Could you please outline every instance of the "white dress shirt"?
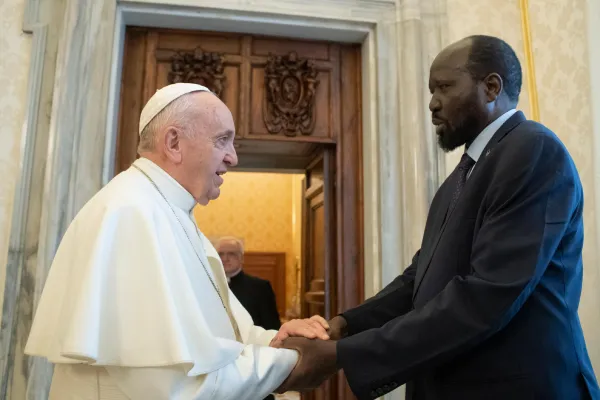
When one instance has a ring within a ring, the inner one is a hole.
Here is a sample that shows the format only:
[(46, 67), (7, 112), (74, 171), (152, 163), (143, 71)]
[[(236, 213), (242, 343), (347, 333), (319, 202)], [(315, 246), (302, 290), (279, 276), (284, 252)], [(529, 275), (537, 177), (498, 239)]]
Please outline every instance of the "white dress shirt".
[(467, 179), (471, 174), (477, 163), (483, 151), (486, 147), (491, 139), (501, 126), (512, 116), (518, 111), (515, 109), (511, 109), (499, 117), (491, 123), (479, 134), (465, 152), (476, 162), (469, 172)]

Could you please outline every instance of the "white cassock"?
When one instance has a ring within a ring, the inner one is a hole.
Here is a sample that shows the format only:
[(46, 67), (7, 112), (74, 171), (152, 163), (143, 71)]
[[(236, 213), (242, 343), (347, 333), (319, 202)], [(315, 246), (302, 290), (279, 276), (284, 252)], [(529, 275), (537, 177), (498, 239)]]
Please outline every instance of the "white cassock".
[[(298, 356), (295, 351), (267, 347), (276, 332), (254, 326), (250, 316), (230, 291), (217, 252), (196, 226), (192, 212), (195, 201), (189, 193), (157, 165), (141, 157), (133, 165), (141, 169), (157, 184), (165, 199), (147, 177), (134, 167), (118, 175), (85, 205), (69, 227), (59, 247), (38, 306), (25, 353), (46, 358), (56, 365), (49, 400), (120, 400), (263, 399), (283, 382), (295, 366)], [(236, 338), (236, 324), (241, 337)]]

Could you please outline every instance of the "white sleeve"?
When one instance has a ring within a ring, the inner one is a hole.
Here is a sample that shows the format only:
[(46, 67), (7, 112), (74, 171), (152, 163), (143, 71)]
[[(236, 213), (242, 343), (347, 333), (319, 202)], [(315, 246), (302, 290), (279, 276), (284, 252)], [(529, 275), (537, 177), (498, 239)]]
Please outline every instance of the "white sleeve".
[(292, 371), (298, 359), (298, 352), (291, 350), (274, 348), (255, 345), (248, 345), (236, 360), (220, 369), (204, 375), (188, 377), (186, 369), (182, 366), (155, 367), (139, 368), (117, 367), (105, 367), (108, 373), (118, 387), (132, 400), (215, 400), (262, 399), (279, 387)]
[(268, 346), (272, 340), (279, 331), (273, 330), (265, 330), (264, 328), (254, 325), (250, 329), (248, 338), (245, 341), (246, 344), (254, 344), (264, 346)]

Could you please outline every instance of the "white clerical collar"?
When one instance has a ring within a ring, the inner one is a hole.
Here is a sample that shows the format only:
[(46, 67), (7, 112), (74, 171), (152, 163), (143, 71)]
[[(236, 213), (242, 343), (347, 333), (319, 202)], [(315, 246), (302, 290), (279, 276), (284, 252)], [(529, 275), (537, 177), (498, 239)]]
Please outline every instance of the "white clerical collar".
[(491, 123), (477, 136), (473, 142), (468, 148), (466, 152), (476, 163), (481, 155), (483, 151), (493, 136), (498, 130), (517, 110), (515, 109), (511, 109), (499, 117)]
[(241, 273), (243, 268), (239, 268), (238, 270), (229, 276), (227, 278), (228, 283), (230, 283), (232, 278), (233, 278), (240, 274)]
[(160, 167), (149, 159), (141, 157), (134, 162), (134, 165), (143, 170), (155, 183), (170, 203), (182, 209), (187, 213), (191, 212), (196, 204), (196, 201), (190, 193), (184, 188), (172, 177)]

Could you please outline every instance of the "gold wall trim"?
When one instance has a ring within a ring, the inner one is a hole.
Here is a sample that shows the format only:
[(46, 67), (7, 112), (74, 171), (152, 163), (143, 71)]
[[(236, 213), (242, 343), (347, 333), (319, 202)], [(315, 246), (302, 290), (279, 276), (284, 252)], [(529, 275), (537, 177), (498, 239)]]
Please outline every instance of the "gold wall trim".
[(534, 56), (532, 48), (531, 29), (529, 15), (529, 4), (528, 0), (519, 0), (519, 4), (521, 16), (522, 33), (524, 46), (525, 57), (527, 76), (527, 86), (529, 95), (530, 105), (531, 119), (539, 122), (540, 118), (536, 80), (535, 71)]

